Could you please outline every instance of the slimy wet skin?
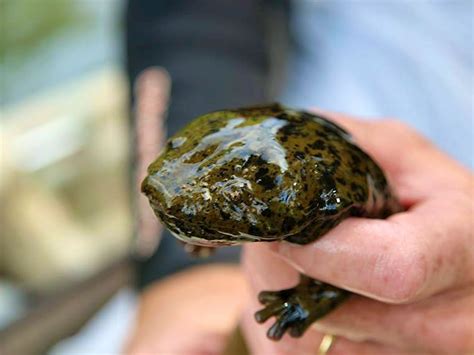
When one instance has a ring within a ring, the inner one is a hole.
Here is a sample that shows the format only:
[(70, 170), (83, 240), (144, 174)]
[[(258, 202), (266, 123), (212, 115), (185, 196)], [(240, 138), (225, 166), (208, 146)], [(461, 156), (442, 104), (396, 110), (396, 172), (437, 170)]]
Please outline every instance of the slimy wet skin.
[[(150, 166), (142, 187), (155, 213), (178, 239), (190, 244), (206, 247), (240, 244), (244, 242), (283, 241), (304, 245), (315, 240), (349, 216), (361, 216), (373, 218), (385, 218), (401, 209), (382, 171), (374, 161), (358, 147), (346, 131), (323, 117), (274, 104), (266, 106), (218, 111), (198, 117), (169, 140), (163, 152)], [(256, 320), (261, 323), (274, 315), (277, 319), (268, 332), (270, 339), (280, 339), (287, 330), (291, 336), (300, 337), (310, 324), (328, 313), (348, 297), (348, 292), (302, 275), (301, 281), (295, 288), (279, 291), (263, 291), (258, 300), (266, 307), (256, 314)]]

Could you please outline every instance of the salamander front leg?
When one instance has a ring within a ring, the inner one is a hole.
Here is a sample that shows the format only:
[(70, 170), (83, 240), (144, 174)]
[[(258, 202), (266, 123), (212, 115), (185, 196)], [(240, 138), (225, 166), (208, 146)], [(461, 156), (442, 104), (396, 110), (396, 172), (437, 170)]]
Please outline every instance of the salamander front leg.
[(287, 330), (292, 337), (300, 337), (312, 323), (329, 313), (350, 296), (349, 292), (319, 281), (313, 279), (301, 274), (299, 284), (293, 288), (277, 291), (262, 291), (258, 297), (260, 303), (266, 307), (255, 313), (255, 318), (258, 323), (263, 323), (272, 316), (276, 316), (276, 322), (268, 329), (267, 336), (273, 340), (279, 340)]

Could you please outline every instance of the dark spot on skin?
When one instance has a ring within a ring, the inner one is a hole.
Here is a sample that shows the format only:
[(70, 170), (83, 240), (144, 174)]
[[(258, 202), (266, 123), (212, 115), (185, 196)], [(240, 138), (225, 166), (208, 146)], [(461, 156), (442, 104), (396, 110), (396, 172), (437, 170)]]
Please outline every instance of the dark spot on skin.
[(296, 159), (300, 160), (304, 160), (305, 158), (305, 154), (303, 152), (299, 151), (298, 151), (293, 154)]
[(259, 166), (266, 165), (267, 163), (266, 161), (259, 156), (255, 155), (251, 155), (246, 161), (243, 165), (242, 168), (244, 168), (252, 166)]
[(273, 178), (271, 176), (267, 175), (269, 173), (269, 169), (266, 167), (262, 167), (256, 172), (255, 177), (255, 182), (260, 185), (262, 186), (267, 190), (271, 189), (275, 187), (275, 182)]
[(335, 189), (336, 186), (333, 178), (331, 175), (325, 172), (326, 173), (323, 173), (319, 180), (322, 189), (327, 191)]
[(286, 233), (290, 232), (294, 227), (296, 223), (296, 222), (294, 218), (290, 216), (286, 216), (283, 221), (282, 223), (282, 227), (281, 227), (283, 232)]
[(299, 127), (294, 124), (290, 123), (288, 123), (288, 124), (281, 128), (280, 127), (279, 133), (280, 133), (284, 136), (297, 135), (299, 132)]
[(328, 134), (322, 131), (320, 132), (318, 132), (318, 136), (323, 139), (326, 140), (329, 138)]
[(204, 232), (209, 235), (215, 234), (214, 231), (207, 227), (201, 227)]
[(359, 157), (360, 156), (358, 156), (355, 154), (351, 152), (351, 158), (353, 162), (353, 164), (357, 165), (361, 163), (361, 161)]
[(260, 168), (256, 173), (255, 176), (256, 180), (263, 178), (267, 173), (268, 175), (269, 170), (267, 169), (269, 168), (264, 167)]
[(332, 146), (334, 145), (329, 145), (328, 149), (331, 154), (338, 159), (340, 159), (339, 156), (339, 152), (336, 147)]
[(248, 229), (248, 233), (251, 235), (256, 236), (261, 236), (261, 230), (257, 227), (251, 224)]
[(219, 209), (219, 211), (221, 218), (225, 221), (226, 221), (230, 218), (230, 214), (229, 214), (225, 212), (221, 209)]
[(314, 199), (316, 200), (311, 201), (310, 205), (310, 209), (319, 209), (320, 204), (320, 200), (318, 199)]
[(353, 174), (361, 176), (365, 175), (364, 172), (357, 167), (353, 167), (351, 170)]
[(273, 178), (268, 175), (264, 175), (266, 176), (263, 176), (255, 182), (258, 184), (264, 187), (266, 189), (264, 190), (269, 190), (275, 187), (276, 186)]
[(322, 139), (318, 139), (311, 144), (309, 146), (314, 149), (322, 150), (326, 148), (326, 144), (325, 143)]

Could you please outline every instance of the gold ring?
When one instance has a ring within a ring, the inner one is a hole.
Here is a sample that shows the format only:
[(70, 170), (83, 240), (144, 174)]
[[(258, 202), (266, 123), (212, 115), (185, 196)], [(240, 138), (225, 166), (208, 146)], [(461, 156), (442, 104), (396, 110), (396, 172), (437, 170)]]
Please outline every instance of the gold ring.
[(317, 353), (319, 355), (327, 355), (330, 350), (336, 338), (336, 336), (329, 334), (325, 334), (322, 339)]

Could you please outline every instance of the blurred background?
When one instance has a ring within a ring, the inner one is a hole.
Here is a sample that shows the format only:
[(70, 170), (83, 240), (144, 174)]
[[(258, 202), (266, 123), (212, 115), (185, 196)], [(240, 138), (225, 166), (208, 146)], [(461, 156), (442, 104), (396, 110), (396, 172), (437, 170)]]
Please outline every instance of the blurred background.
[[(129, 125), (128, 120), (128, 88), (122, 68), (122, 22), (124, 2), (120, 0), (0, 0), (0, 135), (1, 149), (0, 172), (0, 350), (2, 341), (27, 352), (41, 352), (63, 337), (74, 332), (129, 276), (125, 260), (130, 250), (131, 224), (128, 172)], [(47, 321), (44, 315), (62, 306), (61, 318)], [(100, 281), (103, 273), (108, 274), (106, 283)]]
[[(0, 354), (78, 354), (83, 339), (94, 353), (118, 353), (134, 316), (136, 304), (130, 258), (134, 220), (130, 200), (130, 88), (125, 71), (125, 0), (0, 0)], [(373, 1), (271, 0), (235, 2), (231, 0), (187, 1), (134, 0), (129, 29), (129, 76), (133, 78), (149, 67), (164, 66), (172, 80), (173, 92), (169, 113), (168, 131), (173, 132), (198, 113), (251, 101), (277, 100), (289, 106), (344, 112), (367, 118), (396, 117), (413, 126), (466, 166), (473, 168), (473, 2), (469, 0), (437, 1)], [(144, 108), (166, 110), (152, 95), (151, 104)], [(155, 224), (150, 233), (149, 245), (156, 245), (157, 230)]]

